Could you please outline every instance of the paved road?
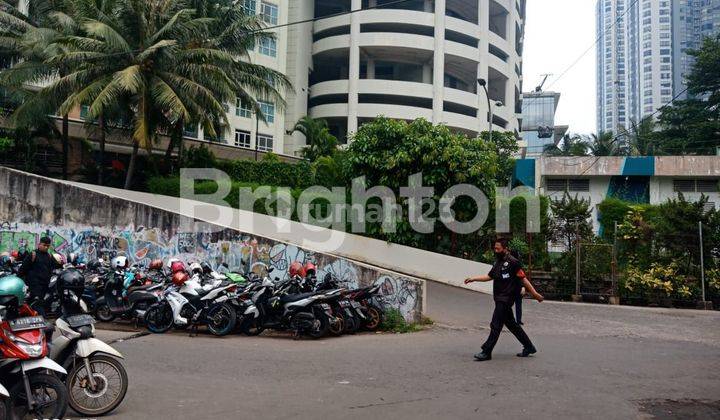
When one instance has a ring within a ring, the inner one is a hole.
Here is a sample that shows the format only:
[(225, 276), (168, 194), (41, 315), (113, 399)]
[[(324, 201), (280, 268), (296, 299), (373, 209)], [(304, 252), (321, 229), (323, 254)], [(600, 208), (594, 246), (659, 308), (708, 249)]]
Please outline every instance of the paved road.
[[(720, 418), (720, 312), (650, 310), (550, 303), (526, 305), (526, 327), (541, 352), (535, 357), (521, 360), (513, 355), (520, 349), (512, 336), (503, 334), (491, 362), (477, 363), (471, 357), (484, 339), (492, 304), (487, 297), (444, 286), (430, 285), (428, 311), (443, 325), (415, 334), (363, 334), (332, 339), (294, 341), (285, 336), (216, 338), (207, 336), (190, 338), (183, 334), (150, 335), (113, 344), (126, 355), (131, 384), (126, 401), (110, 418), (123, 419), (149, 418), (198, 419), (227, 418), (317, 419), (356, 418), (438, 419), (459, 418), (613, 419), (644, 418)], [(108, 338), (120, 338), (131, 333), (102, 332)]]

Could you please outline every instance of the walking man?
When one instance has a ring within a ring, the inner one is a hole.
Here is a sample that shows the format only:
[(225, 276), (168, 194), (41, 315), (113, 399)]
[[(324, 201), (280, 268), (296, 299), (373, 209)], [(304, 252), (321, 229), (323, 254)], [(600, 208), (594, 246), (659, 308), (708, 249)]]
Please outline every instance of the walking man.
[(494, 347), (498, 340), (503, 327), (507, 327), (523, 345), (523, 351), (517, 354), (518, 357), (526, 357), (538, 352), (521, 326), (517, 324), (513, 316), (512, 307), (523, 287), (539, 302), (543, 302), (543, 296), (538, 293), (527, 279), (517, 259), (510, 255), (508, 248), (508, 241), (502, 238), (495, 241), (494, 246), (496, 261), (488, 274), (465, 279), (465, 283), (493, 281), (493, 295), (495, 303), (495, 307), (491, 323), (491, 331), (489, 337), (482, 346), (482, 351), (474, 356), (476, 360), (481, 361), (491, 360)]
[[(20, 274), (24, 276), (25, 282), (30, 291), (29, 303), (31, 304), (37, 300), (43, 300), (48, 290), (52, 272), (58, 265), (56, 261), (48, 251), (52, 240), (48, 237), (42, 237), (36, 250), (27, 254), (20, 269)], [(44, 310), (43, 305), (37, 305), (37, 311), (44, 315)]]

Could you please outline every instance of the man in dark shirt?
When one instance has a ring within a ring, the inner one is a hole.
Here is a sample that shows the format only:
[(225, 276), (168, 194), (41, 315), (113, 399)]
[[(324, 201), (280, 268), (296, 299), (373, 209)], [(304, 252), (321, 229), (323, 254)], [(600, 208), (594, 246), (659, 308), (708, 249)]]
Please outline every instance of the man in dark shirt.
[[(20, 273), (24, 278), (27, 285), (30, 291), (29, 303), (32, 304), (35, 300), (44, 298), (48, 290), (51, 276), (54, 269), (58, 267), (58, 264), (53, 257), (48, 251), (52, 240), (48, 237), (42, 237), (37, 249), (33, 252), (27, 254), (20, 269)], [(42, 311), (41, 305), (37, 305), (38, 310)]]
[(491, 323), (491, 332), (487, 340), (482, 346), (482, 351), (474, 356), (477, 361), (491, 360), (493, 348), (496, 344), (503, 327), (506, 326), (524, 346), (523, 351), (516, 356), (525, 357), (538, 352), (521, 326), (516, 323), (512, 311), (512, 306), (519, 295), (523, 286), (538, 302), (543, 302), (543, 296), (538, 293), (527, 279), (518, 260), (509, 254), (508, 241), (504, 239), (498, 239), (494, 245), (496, 261), (488, 274), (466, 279), (465, 283), (493, 281), (493, 295), (495, 303), (495, 307)]

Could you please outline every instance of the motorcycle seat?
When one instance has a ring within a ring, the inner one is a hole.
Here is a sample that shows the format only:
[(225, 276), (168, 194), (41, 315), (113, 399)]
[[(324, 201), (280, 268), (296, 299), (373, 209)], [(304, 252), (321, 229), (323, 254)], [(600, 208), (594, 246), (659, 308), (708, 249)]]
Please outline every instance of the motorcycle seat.
[(308, 292), (310, 293), (291, 294), (282, 296), (281, 299), (281, 303), (286, 303), (293, 302), (308, 298), (309, 297), (314, 296), (317, 294), (314, 292)]
[(128, 295), (133, 292), (136, 291), (141, 291), (146, 290), (156, 285), (152, 284), (150, 285), (132, 286), (128, 288), (127, 293)]

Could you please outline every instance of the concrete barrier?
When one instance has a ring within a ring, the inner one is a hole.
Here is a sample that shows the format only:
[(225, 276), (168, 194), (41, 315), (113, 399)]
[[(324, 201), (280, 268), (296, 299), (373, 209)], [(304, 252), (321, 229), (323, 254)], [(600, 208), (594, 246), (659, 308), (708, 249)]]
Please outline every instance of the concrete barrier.
[[(317, 265), (319, 277), (331, 272), (347, 287), (360, 287), (382, 283), (382, 298), (387, 305), (399, 309), (408, 321), (418, 321), (425, 306), (425, 283), (423, 279), (320, 250), (310, 248), (262, 234), (273, 223), (280, 225), (288, 221), (273, 218), (256, 220), (260, 215), (230, 209), (204, 206), (206, 211), (232, 211), (235, 219), (247, 219), (244, 224), (219, 225), (197, 217), (188, 217), (179, 211), (182, 200), (53, 180), (19, 171), (0, 167), (0, 252), (25, 247), (33, 249), (42, 235), (50, 236), (57, 251), (63, 253), (78, 252), (89, 258), (107, 257), (119, 254), (127, 255), (133, 263), (144, 264), (155, 258), (177, 257), (182, 259), (207, 261), (216, 266), (226, 262), (232, 269), (241, 269), (244, 261), (252, 271), (263, 273), (267, 267), (275, 268), (271, 276), (282, 278), (287, 276), (289, 264), (294, 261), (312, 261)], [(296, 227), (321, 235), (328, 233), (309, 226)], [(265, 226), (261, 231), (237, 229), (241, 227)], [(178, 211), (173, 211), (168, 202), (175, 202)], [(160, 199), (166, 206), (157, 205)]]

